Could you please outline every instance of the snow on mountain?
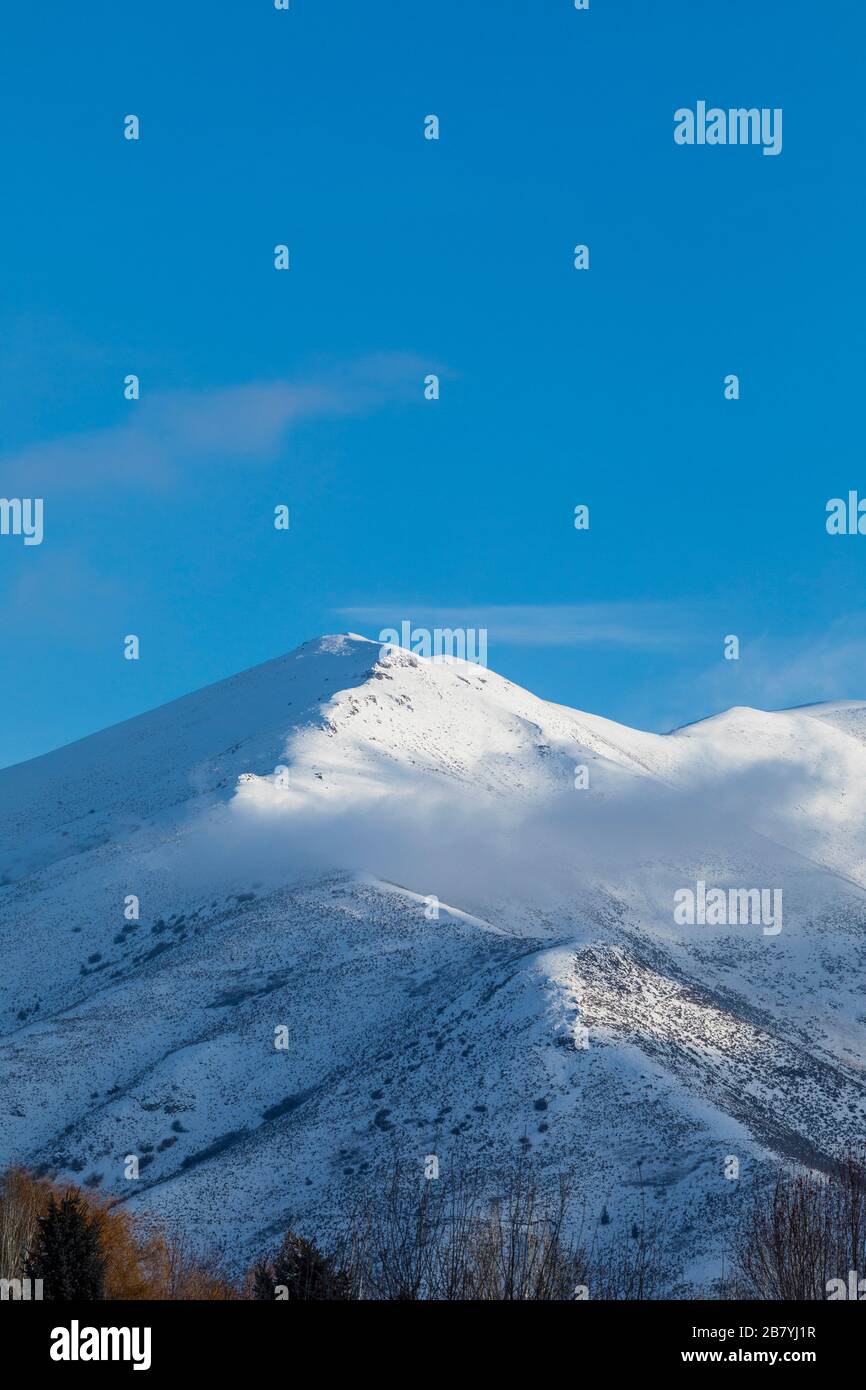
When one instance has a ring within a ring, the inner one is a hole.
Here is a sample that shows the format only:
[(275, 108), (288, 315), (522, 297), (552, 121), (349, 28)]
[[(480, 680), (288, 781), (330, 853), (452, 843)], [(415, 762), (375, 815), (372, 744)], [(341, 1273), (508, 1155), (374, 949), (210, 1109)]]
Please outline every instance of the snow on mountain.
[[(84, 1181), (249, 1257), (287, 1224), (320, 1231), (396, 1144), (407, 1155), (480, 1159), (495, 1176), (524, 1150), (545, 1174), (574, 1170), (592, 1228), (603, 1207), (630, 1224), (645, 1197), (665, 1222), (672, 1291), (714, 1277), (749, 1178), (783, 1158), (819, 1166), (845, 1142), (862, 1138), (866, 1113), (866, 826), (866, 701), (770, 713), (740, 708), (661, 736), (542, 701), (490, 671), (455, 659), (432, 661), (350, 636), (329, 637), (0, 775), (0, 1163), (23, 1161)], [(673, 914), (676, 892), (708, 888), (781, 891), (781, 930), (772, 935), (759, 924), (680, 925)], [(739, 1157), (743, 1179), (725, 1178), (727, 1156)], [(139, 1156), (140, 1178), (125, 1177), (126, 1156)], [(138, 921), (124, 911), (131, 894), (141, 903)]]

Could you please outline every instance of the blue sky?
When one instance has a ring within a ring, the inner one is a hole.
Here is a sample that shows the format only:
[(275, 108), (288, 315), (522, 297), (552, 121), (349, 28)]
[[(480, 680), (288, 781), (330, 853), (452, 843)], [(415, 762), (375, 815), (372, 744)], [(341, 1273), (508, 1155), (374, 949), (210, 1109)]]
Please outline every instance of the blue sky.
[[(267, 1), (73, 5), (52, 1), (11, 11), (4, 22), (0, 338), (0, 496), (43, 496), (46, 534), (41, 547), (0, 536), (0, 765), (34, 755), (280, 653), (321, 632), (351, 629), (371, 636), (401, 621), (487, 624), (490, 665), (545, 697), (658, 730), (737, 704), (778, 705), (866, 695), (862, 608), (866, 538), (826, 535), (826, 500), (866, 486), (861, 422), (864, 364), (863, 8), (849, 3), (596, 0), (582, 13), (568, 0), (294, 1), (286, 14)], [(675, 146), (673, 111), (697, 103), (783, 108), (784, 150)], [(125, 401), (122, 382), (131, 371), (141, 376), (141, 400)], [(574, 244), (590, 245), (590, 271), (573, 270)], [(273, 507), (291, 507), (290, 532), (273, 531)], [(590, 505), (590, 531), (574, 531), (574, 504)], [(423, 377), (441, 375), (441, 399), (424, 401)], [(140, 635), (141, 660), (123, 660), (125, 634)], [(273, 270), (275, 244), (289, 244), (291, 270)], [(722, 660), (724, 636), (740, 637), (740, 661)], [(122, 138), (128, 113), (141, 117), (140, 141)], [(739, 374), (741, 399), (724, 400), (726, 374)], [(428, 113), (441, 120), (439, 142), (422, 138)]]

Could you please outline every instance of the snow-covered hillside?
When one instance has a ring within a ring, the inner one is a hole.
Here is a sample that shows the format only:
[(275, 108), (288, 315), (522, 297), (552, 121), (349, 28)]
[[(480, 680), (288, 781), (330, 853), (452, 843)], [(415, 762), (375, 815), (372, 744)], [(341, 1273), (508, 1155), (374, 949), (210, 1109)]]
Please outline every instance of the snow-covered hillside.
[[(713, 1277), (748, 1179), (781, 1157), (815, 1165), (866, 1129), (866, 701), (770, 713), (741, 708), (660, 737), (544, 702), (489, 671), (457, 660), (432, 661), (350, 636), (330, 637), (0, 775), (0, 1164), (21, 1160), (92, 1184), (229, 1246), (243, 1260), (287, 1224), (319, 1231), (396, 1143), (405, 1155), (480, 1158), (494, 1179), (517, 1153), (529, 1152), (543, 1174), (574, 1170), (592, 1227), (603, 1207), (624, 1223), (637, 1217), (642, 1192), (666, 1223), (672, 1289)], [(681, 925), (674, 918), (675, 893), (697, 886), (781, 891), (781, 931), (755, 924)], [(729, 1155), (740, 1159), (741, 1181), (724, 1176)], [(139, 1156), (140, 1178), (125, 1178), (126, 1156)]]

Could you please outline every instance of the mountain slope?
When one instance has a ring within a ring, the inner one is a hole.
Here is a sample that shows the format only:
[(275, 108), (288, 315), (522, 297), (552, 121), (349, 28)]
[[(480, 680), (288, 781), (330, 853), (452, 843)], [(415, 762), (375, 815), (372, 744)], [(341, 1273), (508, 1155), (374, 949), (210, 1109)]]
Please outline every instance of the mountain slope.
[[(661, 737), (544, 702), (491, 672), (453, 659), (436, 662), (349, 636), (328, 638), (0, 775), (0, 1163), (25, 1160), (88, 1182), (248, 1256), (285, 1223), (323, 1229), (395, 1144), (420, 1165), (426, 1153), (482, 1160), (494, 1180), (516, 1153), (529, 1152), (543, 1174), (574, 1168), (592, 1225), (605, 1205), (624, 1224), (638, 1217), (643, 1194), (665, 1219), (673, 1289), (713, 1277), (745, 1187), (723, 1177), (727, 1155), (738, 1156), (744, 1176), (768, 1170), (778, 1156), (816, 1164), (862, 1132), (866, 1108), (866, 1012), (860, 983), (866, 958), (866, 703), (769, 713), (739, 709)], [(674, 894), (701, 881), (720, 888), (781, 890), (782, 930), (770, 935), (759, 925), (681, 926), (673, 919)], [(128, 1155), (139, 1158), (139, 1179), (126, 1178)]]

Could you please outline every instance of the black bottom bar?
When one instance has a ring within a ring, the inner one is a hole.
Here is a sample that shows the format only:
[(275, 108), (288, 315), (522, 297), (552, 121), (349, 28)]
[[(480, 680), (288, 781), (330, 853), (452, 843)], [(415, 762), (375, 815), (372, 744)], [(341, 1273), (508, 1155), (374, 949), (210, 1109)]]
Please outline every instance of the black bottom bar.
[[(388, 1363), (407, 1376), (435, 1371), (437, 1363), (452, 1375), (457, 1361), (462, 1375), (476, 1362), (486, 1373), (520, 1349), (539, 1369), (573, 1358), (576, 1377), (591, 1355), (595, 1378), (637, 1370), (665, 1375), (677, 1368), (699, 1376), (709, 1367), (761, 1366), (770, 1372), (800, 1365), (822, 1374), (851, 1364), (862, 1349), (865, 1316), (834, 1303), (727, 1303), (697, 1302), (576, 1302), (542, 1306), (417, 1304), (361, 1303), (100, 1303), (96, 1304), (0, 1303), (0, 1324), (8, 1354), (13, 1348), (29, 1366), (61, 1376), (97, 1374), (102, 1370), (163, 1376), (166, 1372), (212, 1372), (219, 1376), (269, 1366), (300, 1372), (299, 1354), (314, 1358), (323, 1369), (347, 1359), (359, 1374), (364, 1369), (377, 1376)], [(388, 1341), (408, 1328), (418, 1340), (408, 1344)], [(460, 1348), (444, 1334), (454, 1326), (461, 1332)]]

